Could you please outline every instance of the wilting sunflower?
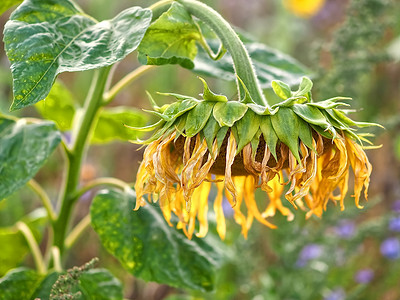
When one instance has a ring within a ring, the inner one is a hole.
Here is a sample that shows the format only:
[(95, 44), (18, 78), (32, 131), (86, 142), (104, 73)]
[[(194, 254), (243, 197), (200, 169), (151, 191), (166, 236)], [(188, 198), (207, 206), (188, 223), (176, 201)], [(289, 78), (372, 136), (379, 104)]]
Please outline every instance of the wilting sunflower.
[[(178, 217), (177, 228), (181, 228), (190, 239), (195, 231), (198, 237), (204, 237), (208, 230), (207, 216), (210, 204), (215, 213), (218, 233), (223, 240), (226, 232), (226, 224), (223, 209), (223, 201), (228, 201), (234, 212), (234, 219), (242, 228), (242, 233), (246, 237), (254, 219), (271, 228), (276, 228), (268, 219), (278, 211), (290, 220), (295, 216), (281, 201), (282, 193), (292, 206), (307, 211), (306, 217), (313, 215), (321, 216), (329, 201), (338, 202), (344, 210), (344, 199), (348, 189), (349, 169), (353, 168), (355, 205), (361, 208), (359, 201), (363, 188), (366, 199), (371, 171), (371, 166), (361, 144), (365, 137), (356, 133), (354, 128), (372, 125), (353, 121), (338, 106), (349, 106), (341, 101), (349, 98), (334, 98), (314, 103), (311, 97), (312, 82), (304, 77), (298, 90), (294, 92), (283, 82), (275, 81), (272, 85), (275, 92), (284, 101), (269, 108), (254, 103), (245, 88), (246, 96), (242, 101), (229, 101), (225, 96), (212, 94), (204, 80), (203, 100), (176, 94), (167, 94), (175, 97), (177, 101), (161, 108), (155, 106), (155, 113), (162, 119), (155, 124), (140, 130), (156, 130), (153, 136), (143, 143), (148, 144), (139, 168), (135, 187), (137, 195), (136, 209), (146, 204), (145, 194), (149, 196), (146, 201), (158, 202), (167, 222), (172, 226), (171, 219), (172, 213)], [(255, 191), (258, 187), (267, 193), (262, 207), (255, 201)], [(208, 201), (212, 185), (216, 186), (217, 194), (213, 202)]]

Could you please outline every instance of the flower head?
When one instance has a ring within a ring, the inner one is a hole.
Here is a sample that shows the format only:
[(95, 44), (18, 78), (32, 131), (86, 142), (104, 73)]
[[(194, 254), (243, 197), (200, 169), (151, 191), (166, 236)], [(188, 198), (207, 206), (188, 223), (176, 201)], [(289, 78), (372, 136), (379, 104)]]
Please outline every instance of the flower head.
[(371, 282), (373, 280), (374, 276), (374, 272), (372, 269), (366, 268), (367, 269), (362, 269), (357, 272), (354, 277), (355, 281), (361, 284), (367, 284)]
[[(319, 102), (312, 102), (310, 90), (313, 83), (305, 77), (298, 90), (294, 92), (282, 82), (273, 82), (274, 92), (284, 100), (273, 107), (265, 107), (254, 103), (246, 90), (245, 98), (240, 101), (229, 101), (225, 96), (212, 94), (204, 80), (203, 100), (169, 93), (178, 100), (174, 104), (161, 108), (155, 106), (155, 114), (161, 118), (160, 122), (140, 130), (156, 130), (153, 136), (143, 143), (148, 144), (138, 171), (135, 188), (137, 195), (136, 209), (146, 204), (144, 196), (148, 194), (148, 201), (159, 202), (165, 218), (172, 227), (171, 215), (175, 214), (179, 219), (178, 225), (190, 239), (194, 232), (198, 221), (197, 236), (204, 237), (208, 230), (207, 214), (210, 205), (215, 212), (218, 232), (221, 238), (225, 238), (226, 224), (223, 209), (224, 193), (234, 212), (234, 219), (242, 228), (242, 232), (245, 237), (254, 219), (271, 228), (276, 228), (268, 219), (278, 211), (290, 220), (295, 216), (281, 201), (282, 194), (292, 206), (307, 211), (307, 218), (313, 215), (321, 216), (329, 201), (338, 202), (344, 210), (344, 199), (347, 192), (350, 165), (354, 173), (354, 195), (356, 206), (362, 207), (359, 202), (363, 188), (366, 199), (371, 166), (362, 147), (358, 144), (364, 137), (356, 134), (353, 127), (368, 125), (351, 120), (337, 106), (348, 105), (339, 101), (346, 98), (335, 98)], [(254, 192), (258, 187), (269, 195), (263, 208), (256, 202)], [(218, 191), (213, 203), (209, 203), (208, 195), (213, 184)]]

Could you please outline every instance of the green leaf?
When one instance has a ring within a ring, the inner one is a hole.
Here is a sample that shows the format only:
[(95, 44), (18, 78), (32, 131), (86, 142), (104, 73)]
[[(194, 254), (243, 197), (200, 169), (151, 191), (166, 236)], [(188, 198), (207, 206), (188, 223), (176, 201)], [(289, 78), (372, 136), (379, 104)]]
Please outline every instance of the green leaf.
[(220, 247), (209, 243), (208, 238), (202, 239), (195, 237), (191, 240), (187, 239), (181, 231), (169, 226), (164, 219), (159, 208), (149, 205), (142, 207), (136, 212), (131, 209), (135, 206), (135, 198), (119, 191), (103, 190), (93, 200), (91, 208), (91, 219), (94, 230), (99, 234), (101, 241), (105, 248), (121, 262), (125, 269), (135, 276), (147, 281), (153, 281), (177, 287), (201, 290), (212, 290), (214, 286), (214, 275), (216, 270), (220, 265), (222, 258)]
[(261, 122), (260, 124), (260, 128), (262, 132), (265, 142), (275, 159), (278, 161), (276, 151), (276, 147), (279, 140), (277, 135), (273, 128), (270, 116), (266, 116), (264, 117), (263, 117)]
[(198, 133), (199, 131), (203, 129), (207, 122), (210, 117), (212, 111), (215, 104), (214, 102), (201, 101), (201, 102), (188, 112), (185, 128), (185, 132), (188, 137), (191, 137)]
[(82, 293), (82, 298), (90, 300), (123, 300), (123, 288), (121, 282), (111, 274), (108, 270), (104, 269), (91, 269), (81, 274), (79, 281), (79, 289)]
[(73, 96), (67, 88), (60, 81), (56, 81), (53, 86), (50, 92), (44, 101), (39, 102), (35, 104), (35, 108), (36, 108), (43, 118), (54, 121), (59, 129), (63, 131), (71, 129), (72, 125), (72, 121), (76, 110)]
[(292, 153), (300, 164), (301, 162), (299, 152), (299, 131), (298, 118), (291, 108), (281, 107), (276, 114), (271, 116), (271, 121), (273, 128), (277, 135), (280, 141), (287, 145)]
[(21, 3), (23, 1), (21, 0), (2, 0), (0, 4), (0, 15), (1, 15), (7, 10), (13, 6), (14, 6)]
[(215, 106), (213, 111), (213, 115), (221, 127), (225, 126), (232, 127), (234, 123), (243, 117), (248, 109), (247, 105), (240, 102), (234, 101), (227, 102), (218, 102)]
[[(251, 40), (246, 40), (242, 38), (254, 65), (259, 80), (263, 89), (270, 88), (272, 80), (280, 80), (290, 85), (300, 84), (299, 78), (309, 73), (308, 69), (291, 57), (267, 46), (263, 44), (255, 42)], [(199, 48), (198, 54), (194, 60), (195, 64), (193, 71), (202, 76), (209, 76), (219, 78), (230, 81), (236, 81), (236, 76), (232, 64), (232, 58), (228, 52), (222, 58), (217, 61), (213, 61), (203, 49)], [(208, 39), (207, 42), (215, 53), (217, 52), (220, 44), (219, 40), (215, 39)]]
[(217, 141), (217, 145), (218, 149), (220, 149), (226, 136), (229, 129), (229, 127), (225, 126), (221, 128), (220, 129), (216, 136)]
[(248, 110), (242, 118), (236, 122), (235, 126), (236, 126), (239, 138), (237, 149), (236, 153), (238, 153), (242, 150), (244, 146), (251, 142), (253, 138), (256, 134), (259, 129), (262, 117), (258, 115), (251, 110)]
[(25, 268), (18, 268), (10, 271), (2, 278), (0, 280), (0, 300), (12, 300), (10, 299), (20, 300), (31, 299), (32, 294), (36, 289), (43, 277), (44, 276), (40, 275), (33, 270)]
[(123, 141), (134, 140), (140, 137), (142, 135), (139, 132), (132, 130), (124, 125), (136, 127), (144, 126), (146, 124), (147, 118), (145, 114), (141, 111), (133, 108), (119, 106), (121, 107), (109, 108), (105, 109), (101, 111), (99, 118), (97, 122), (91, 142), (97, 144), (103, 143), (107, 143), (116, 140), (121, 140)]
[(300, 118), (298, 119), (299, 131), (299, 137), (302, 142), (310, 149), (311, 149), (315, 150), (312, 143), (312, 134), (310, 126), (303, 120)]
[(197, 53), (196, 40), (200, 39), (201, 35), (196, 25), (193, 21), (191, 16), (182, 5), (174, 1), (168, 11), (164, 13), (153, 23), (149, 27), (138, 49), (139, 55), (139, 60), (142, 64), (153, 65), (176, 64), (180, 64), (182, 67), (192, 69), (194, 66), (193, 60)]
[(178, 102), (175, 102), (168, 106), (162, 114), (158, 114), (162, 119), (168, 122), (169, 121), (174, 120), (178, 117), (182, 115), (196, 106), (199, 102), (198, 100), (192, 99), (189, 98)]
[(111, 20), (104, 21), (99, 23), (86, 15), (71, 0), (27, 0), (14, 11), (4, 28), (4, 40), (6, 52), (10, 61), (14, 80), (13, 83), (14, 101), (10, 109), (15, 110), (35, 103), (43, 99), (48, 95), (57, 75), (63, 72), (83, 71), (111, 65), (119, 61), (137, 48), (151, 20), (151, 10), (138, 7), (128, 8)]
[(28, 182), (39, 170), (60, 142), (61, 138), (59, 131), (57, 131), (53, 123), (44, 122), (37, 124), (26, 124), (25, 120), (14, 121), (0, 117), (0, 200), (10, 195)]
[(275, 81), (272, 81), (271, 85), (276, 95), (280, 97), (281, 99), (285, 100), (291, 97), (292, 95), (291, 89), (290, 88), (287, 84), (283, 82), (278, 80), (273, 80)]

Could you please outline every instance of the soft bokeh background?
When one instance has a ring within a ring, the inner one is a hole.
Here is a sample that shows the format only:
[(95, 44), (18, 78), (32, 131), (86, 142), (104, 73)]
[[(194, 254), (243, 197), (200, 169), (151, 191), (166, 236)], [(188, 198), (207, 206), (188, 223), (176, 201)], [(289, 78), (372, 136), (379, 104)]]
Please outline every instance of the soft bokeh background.
[[(68, 266), (80, 265), (96, 256), (100, 258), (102, 266), (106, 266), (124, 282), (127, 299), (251, 299), (255, 300), (306, 299), (371, 299), (400, 300), (400, 70), (400, 0), (234, 0), (205, 1), (215, 8), (234, 25), (247, 31), (260, 41), (292, 56), (312, 70), (314, 83), (313, 96), (317, 101), (338, 95), (353, 97), (354, 119), (382, 123), (386, 129), (370, 129), (375, 134), (374, 143), (383, 145), (380, 150), (367, 150), (373, 169), (368, 203), (363, 200), (364, 209), (357, 210), (349, 193), (344, 213), (331, 203), (322, 220), (314, 217), (306, 221), (304, 212), (298, 210), (294, 221), (288, 223), (282, 216), (275, 216), (276, 230), (271, 230), (255, 222), (246, 241), (240, 234), (240, 228), (230, 219), (226, 244), (227, 263), (217, 274), (218, 285), (215, 292), (209, 294), (193, 293), (153, 283), (146, 283), (127, 274), (116, 261), (102, 247), (95, 233), (90, 228), (78, 242), (68, 259)], [(166, 66), (152, 70), (121, 93), (112, 104), (149, 108), (144, 91), (173, 92), (196, 96), (201, 90), (201, 84), (194, 74), (177, 66)], [(113, 176), (132, 183), (142, 154), (133, 143), (115, 143), (92, 147), (83, 168), (82, 181), (101, 176)], [(40, 204), (25, 188), (0, 204), (0, 226), (10, 225)], [(85, 11), (100, 20), (111, 18), (123, 9), (134, 5), (147, 6), (155, 1), (117, 0), (77, 0)], [(56, 198), (62, 175), (62, 155), (57, 151), (35, 178)], [(0, 110), (6, 113), (11, 103), (11, 76), (2, 45), (0, 51)], [(59, 75), (61, 80), (70, 90), (77, 101), (83, 102), (92, 72)], [(114, 79), (119, 79), (138, 65), (135, 52), (117, 67)], [(212, 89), (234, 97), (236, 91), (231, 83), (209, 79)], [(87, 214), (92, 195), (87, 193), (80, 201), (76, 210), (76, 221)], [(37, 116), (35, 109), (27, 108), (16, 113), (22, 116)], [(8, 18), (11, 10), (0, 18), (1, 30)], [(29, 255), (25, 258), (25, 264), (33, 264)], [(231, 209), (227, 206), (225, 214), (230, 215)], [(169, 100), (156, 96), (160, 102)], [(263, 201), (261, 192), (258, 201)]]

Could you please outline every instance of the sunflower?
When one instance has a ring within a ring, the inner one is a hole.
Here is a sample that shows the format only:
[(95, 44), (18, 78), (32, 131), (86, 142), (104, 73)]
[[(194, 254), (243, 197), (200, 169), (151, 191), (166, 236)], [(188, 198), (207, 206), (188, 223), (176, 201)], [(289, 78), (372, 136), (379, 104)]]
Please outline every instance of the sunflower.
[[(294, 216), (290, 209), (282, 204), (282, 195), (295, 208), (305, 210), (307, 219), (312, 215), (321, 216), (329, 201), (340, 204), (340, 208), (344, 210), (344, 199), (348, 190), (350, 166), (354, 174), (354, 196), (356, 206), (361, 208), (360, 199), (363, 189), (366, 200), (372, 167), (360, 143), (367, 140), (364, 135), (356, 133), (356, 128), (377, 124), (355, 122), (349, 118), (340, 106), (349, 106), (343, 101), (349, 98), (338, 97), (318, 102), (313, 101), (311, 95), (312, 80), (304, 77), (297, 91), (291, 91), (289, 86), (279, 81), (273, 81), (272, 88), (283, 101), (271, 107), (264, 107), (253, 102), (244, 85), (245, 97), (240, 101), (228, 101), (227, 97), (213, 93), (204, 81), (203, 99), (199, 100), (192, 97), (175, 94), (166, 94), (176, 98), (176, 102), (160, 108), (154, 104), (156, 115), (161, 119), (155, 125), (134, 130), (155, 131), (151, 138), (143, 142), (147, 146), (137, 174), (135, 187), (137, 198), (135, 210), (149, 202), (158, 202), (166, 221), (173, 227), (171, 219), (173, 214), (178, 217), (177, 228), (181, 229), (189, 239), (194, 235), (204, 237), (208, 231), (208, 211), (211, 204), (216, 217), (217, 231), (222, 240), (225, 236), (226, 230), (223, 202), (228, 201), (232, 208), (234, 220), (242, 227), (242, 234), (246, 237), (254, 219), (271, 228), (277, 227), (268, 220), (278, 212), (291, 220)], [(259, 188), (266, 193), (264, 208), (255, 200), (255, 191)], [(212, 185), (216, 186), (217, 194), (212, 204), (208, 201)]]

